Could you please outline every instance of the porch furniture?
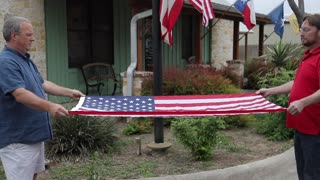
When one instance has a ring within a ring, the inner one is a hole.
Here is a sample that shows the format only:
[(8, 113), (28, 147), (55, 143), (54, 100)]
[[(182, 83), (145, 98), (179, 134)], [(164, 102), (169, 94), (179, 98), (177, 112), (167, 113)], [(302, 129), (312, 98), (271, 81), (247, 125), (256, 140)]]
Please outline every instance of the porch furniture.
[[(101, 63), (91, 63), (84, 65), (81, 69), (84, 79), (86, 86), (86, 95), (88, 95), (90, 90), (91, 89), (95, 89), (98, 94), (102, 96), (102, 92), (105, 92), (105, 91), (110, 92), (112, 91), (112, 93), (108, 93), (105, 95), (115, 95), (115, 94), (117, 87), (121, 86), (121, 81), (118, 81), (115, 74), (114, 70), (111, 64)], [(102, 90), (103, 88), (105, 90), (103, 91)]]

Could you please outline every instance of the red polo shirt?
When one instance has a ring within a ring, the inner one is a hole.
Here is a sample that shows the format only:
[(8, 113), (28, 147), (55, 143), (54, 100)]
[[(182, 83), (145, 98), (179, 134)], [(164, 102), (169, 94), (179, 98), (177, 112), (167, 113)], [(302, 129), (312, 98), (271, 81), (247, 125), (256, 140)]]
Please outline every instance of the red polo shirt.
[[(320, 89), (320, 46), (311, 52), (309, 50), (305, 52), (305, 54), (302, 60), (296, 73), (296, 77), (295, 77), (293, 86), (290, 93), (289, 103), (301, 99), (310, 95), (314, 93)], [(297, 130), (302, 133), (313, 135), (320, 135), (320, 103), (315, 103), (317, 104), (310, 105), (304, 108), (302, 112), (297, 115), (292, 115), (287, 112), (287, 128), (293, 128)]]

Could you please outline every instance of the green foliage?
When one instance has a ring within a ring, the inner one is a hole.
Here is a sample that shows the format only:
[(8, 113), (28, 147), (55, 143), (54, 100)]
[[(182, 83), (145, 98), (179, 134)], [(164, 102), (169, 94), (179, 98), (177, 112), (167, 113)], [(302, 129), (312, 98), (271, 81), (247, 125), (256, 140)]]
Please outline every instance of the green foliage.
[(149, 118), (145, 118), (141, 117), (139, 118), (134, 118), (128, 123), (126, 128), (123, 130), (123, 134), (128, 135), (137, 134), (146, 133), (150, 133), (152, 129), (152, 123), (153, 121)]
[(250, 122), (255, 120), (255, 116), (251, 115), (238, 115), (236, 116), (227, 116), (223, 117), (223, 119), (225, 123), (226, 129), (228, 129), (238, 127), (247, 127)]
[[(185, 70), (174, 69), (174, 68), (164, 70), (163, 76), (162, 95), (181, 95), (204, 94), (239, 93), (240, 91), (233, 83), (230, 79), (226, 78), (225, 76), (233, 77), (231, 72), (218, 71), (211, 67), (194, 66), (190, 68)], [(142, 89), (142, 95), (153, 95), (153, 78), (150, 77), (143, 82)]]
[(268, 69), (271, 69), (271, 64), (264, 61), (260, 59), (253, 59), (246, 61), (244, 65), (244, 77), (248, 78), (247, 79), (246, 89), (259, 89), (258, 83), (259, 79), (259, 77), (261, 77), (265, 76), (265, 74), (269, 72)]
[(264, 135), (270, 140), (277, 141), (281, 141), (288, 140), (292, 138), (295, 132), (291, 129), (286, 128), (286, 114), (282, 112), (283, 113), (274, 113), (259, 115), (257, 115), (257, 120), (256, 125), (257, 133)]
[(245, 72), (244, 76), (248, 78), (248, 88), (254, 89), (258, 89), (261, 87), (258, 83), (260, 78), (265, 78), (267, 72), (269, 78), (277, 77), (279, 73), (282, 73), (283, 69), (287, 70), (292, 71), (296, 70), (301, 59), (304, 53), (304, 50), (301, 45), (289, 44), (285, 44), (280, 41), (277, 43), (270, 47), (267, 47), (267, 51), (265, 55), (259, 57), (259, 59), (249, 61), (245, 63)]
[(94, 152), (91, 158), (90, 163), (91, 161), (89, 168), (89, 180), (96, 180), (103, 179), (99, 176), (98, 167), (99, 169), (98, 160), (99, 156), (98, 152)]
[(273, 76), (275, 75), (271, 72), (268, 73), (264, 76), (260, 77), (258, 83), (259, 87), (263, 88), (267, 88), (281, 85), (294, 79), (295, 73), (295, 71), (293, 70), (287, 70), (283, 68), (280, 68), (278, 74), (277, 72), (277, 76)]
[(296, 60), (294, 59), (299, 59), (302, 57), (303, 53), (303, 49), (301, 45), (292, 44), (288, 43), (289, 44), (282, 43), (282, 41), (280, 41), (277, 43), (270, 47), (267, 47), (267, 54), (261, 57), (264, 57), (273, 64), (276, 71), (277, 71), (278, 68), (284, 67), (291, 61)]
[(214, 146), (217, 142), (217, 133), (218, 129), (224, 128), (224, 122), (221, 118), (217, 117), (208, 117), (204, 118), (195, 119), (187, 118), (180, 118), (173, 121), (171, 125), (173, 130), (173, 132), (177, 139), (179, 141), (187, 148), (191, 150), (192, 156), (197, 160), (208, 160), (212, 155)]
[(5, 177), (5, 173), (1, 162), (0, 164), (0, 179), (5, 179), (6, 175)]
[[(283, 111), (282, 113), (272, 113), (260, 115), (257, 116), (256, 128), (258, 133), (262, 134), (269, 138), (271, 140), (279, 141), (283, 140), (287, 140), (293, 137), (293, 130), (291, 129), (286, 128), (286, 115)], [(260, 81), (259, 82), (260, 86), (265, 88), (277, 86), (285, 83), (294, 79), (295, 71), (291, 70), (287, 70), (283, 68), (280, 68), (280, 70), (278, 74), (278, 77), (274, 77), (272, 73), (268, 73), (265, 77), (261, 77)], [(275, 96), (271, 96), (267, 99), (274, 103), (281, 106), (286, 107), (288, 106), (288, 95), (279, 95)]]
[(46, 148), (48, 156), (52, 159), (57, 158), (70, 158), (74, 155), (79, 157), (77, 158), (85, 157), (89, 157), (92, 153), (96, 151), (101, 152), (108, 152), (112, 150), (116, 147), (117, 137), (114, 136), (115, 129), (114, 126), (115, 122), (110, 119), (88, 116), (81, 116), (71, 115), (61, 119), (53, 119), (52, 125), (54, 136), (53, 140), (49, 141)]

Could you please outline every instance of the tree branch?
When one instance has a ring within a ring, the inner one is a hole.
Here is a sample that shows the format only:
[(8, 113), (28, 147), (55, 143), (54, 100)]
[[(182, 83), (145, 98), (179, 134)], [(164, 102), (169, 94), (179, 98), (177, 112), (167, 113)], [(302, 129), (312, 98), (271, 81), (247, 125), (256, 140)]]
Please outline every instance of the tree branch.
[[(301, 7), (301, 9), (298, 7), (294, 0), (288, 0), (288, 2), (290, 6), (297, 18), (299, 25), (299, 27), (301, 27), (305, 13), (304, 12), (304, 7)], [(304, 0), (299, 0), (299, 4), (304, 5)]]

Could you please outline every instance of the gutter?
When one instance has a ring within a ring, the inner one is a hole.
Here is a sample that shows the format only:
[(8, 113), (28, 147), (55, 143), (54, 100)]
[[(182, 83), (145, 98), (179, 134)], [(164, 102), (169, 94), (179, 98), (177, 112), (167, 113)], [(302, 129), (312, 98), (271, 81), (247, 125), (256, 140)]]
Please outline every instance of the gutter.
[(131, 63), (127, 69), (127, 94), (128, 96), (132, 96), (133, 94), (132, 89), (133, 91), (133, 75), (135, 70), (137, 66), (137, 22), (138, 20), (152, 15), (152, 9), (145, 11), (137, 14), (132, 17), (130, 25), (130, 30), (131, 48)]

